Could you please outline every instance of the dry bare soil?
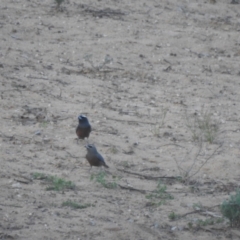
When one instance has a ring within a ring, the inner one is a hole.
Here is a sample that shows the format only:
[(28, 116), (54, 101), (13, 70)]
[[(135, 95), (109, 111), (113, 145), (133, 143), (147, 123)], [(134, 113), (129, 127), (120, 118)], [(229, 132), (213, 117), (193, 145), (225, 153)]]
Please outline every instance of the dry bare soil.
[[(206, 1), (202, 0), (188, 0), (138, 1), (132, 0), (66, 1), (57, 9), (54, 0), (2, 0), (0, 12), (0, 125), (0, 180), (0, 239), (180, 239), (184, 240), (217, 239), (240, 239), (240, 231), (229, 227), (228, 221), (222, 217), (219, 205), (239, 188), (239, 162), (240, 68), (240, 4), (232, 4), (227, 0)], [(77, 142), (75, 130), (80, 112), (88, 117), (93, 127), (89, 142), (94, 143), (110, 167), (106, 170), (97, 168), (90, 170), (86, 158), (85, 140)]]

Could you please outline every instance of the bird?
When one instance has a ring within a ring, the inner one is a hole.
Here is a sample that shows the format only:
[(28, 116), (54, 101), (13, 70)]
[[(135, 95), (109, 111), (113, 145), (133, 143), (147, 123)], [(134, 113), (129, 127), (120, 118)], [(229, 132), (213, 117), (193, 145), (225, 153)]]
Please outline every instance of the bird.
[(101, 155), (97, 150), (95, 146), (93, 145), (95, 144), (89, 144), (85, 146), (87, 150), (86, 158), (88, 161), (91, 167), (90, 169), (91, 171), (92, 166), (100, 167), (103, 166), (106, 168), (110, 168), (109, 167), (105, 162), (104, 159)]
[(88, 138), (92, 129), (91, 130), (91, 126), (86, 116), (84, 115), (79, 115), (78, 119), (79, 123), (76, 129), (76, 133), (79, 139), (83, 139)]

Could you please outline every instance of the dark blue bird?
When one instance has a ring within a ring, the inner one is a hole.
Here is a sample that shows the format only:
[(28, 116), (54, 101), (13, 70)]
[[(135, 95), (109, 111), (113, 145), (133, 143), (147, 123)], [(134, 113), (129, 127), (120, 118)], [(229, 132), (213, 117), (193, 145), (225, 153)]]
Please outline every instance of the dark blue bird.
[(88, 120), (86, 116), (82, 115), (81, 115), (78, 117), (79, 123), (76, 129), (76, 133), (79, 139), (83, 139), (88, 138), (91, 131), (91, 125), (90, 125)]
[(92, 169), (92, 166), (96, 166), (98, 167), (103, 166), (107, 168), (109, 168), (106, 164), (103, 157), (98, 152), (96, 148), (93, 144), (89, 144), (85, 146), (87, 150), (87, 153), (86, 158), (91, 166)]

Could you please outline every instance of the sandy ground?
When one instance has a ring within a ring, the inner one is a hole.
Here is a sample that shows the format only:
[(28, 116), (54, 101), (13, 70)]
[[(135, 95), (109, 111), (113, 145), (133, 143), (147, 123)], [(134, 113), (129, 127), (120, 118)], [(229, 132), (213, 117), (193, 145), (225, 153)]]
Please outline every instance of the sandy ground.
[[(38, 1), (2, 0), (0, 12), (0, 124), (0, 170), (0, 239), (179, 239), (185, 240), (216, 239), (240, 239), (240, 231), (230, 228), (226, 219), (222, 219), (219, 205), (239, 187), (239, 162), (240, 68), (240, 5), (230, 4), (230, 0), (218, 0), (214, 1), (190, 0), (137, 1), (131, 0), (65, 1), (58, 11), (54, 1), (46, 0)], [(93, 127), (89, 142), (94, 143), (110, 167), (107, 171), (97, 168), (91, 170), (85, 158), (84, 140), (77, 142), (75, 130), (79, 113), (87, 115)], [(70, 181), (75, 184), (75, 188), (58, 191), (47, 191), (45, 179), (34, 178), (34, 173), (46, 174)], [(101, 173), (106, 181), (115, 183), (116, 188), (107, 188), (96, 180)], [(68, 200), (88, 207), (81, 209), (75, 209), (61, 204)], [(206, 127), (199, 128), (199, 123), (206, 121), (213, 132), (206, 132)], [(168, 218), (173, 212), (184, 217), (174, 221)], [(154, 198), (159, 181), (163, 190)]]

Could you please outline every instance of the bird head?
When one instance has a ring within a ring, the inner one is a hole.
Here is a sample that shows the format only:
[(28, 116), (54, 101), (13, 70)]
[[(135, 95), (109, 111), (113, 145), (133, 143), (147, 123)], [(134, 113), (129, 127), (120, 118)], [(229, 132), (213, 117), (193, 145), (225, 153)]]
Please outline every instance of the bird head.
[(79, 121), (83, 121), (84, 120), (88, 118), (84, 115), (79, 115), (78, 119)]
[(95, 146), (93, 145), (95, 144), (89, 144), (85, 146), (87, 150), (87, 151), (92, 152), (97, 152), (97, 150)]

